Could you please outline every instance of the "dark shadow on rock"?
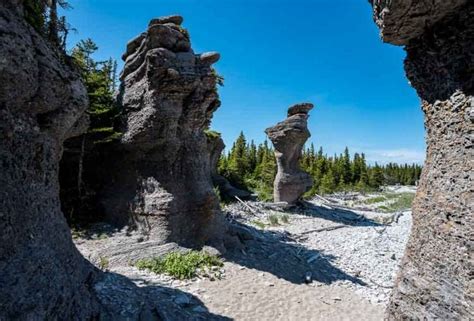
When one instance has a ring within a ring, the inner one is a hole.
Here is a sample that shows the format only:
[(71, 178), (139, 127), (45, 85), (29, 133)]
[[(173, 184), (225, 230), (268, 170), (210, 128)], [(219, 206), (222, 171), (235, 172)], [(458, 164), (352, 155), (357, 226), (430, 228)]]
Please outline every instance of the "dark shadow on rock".
[(340, 208), (339, 207), (331, 209), (328, 209), (321, 206), (318, 206), (308, 202), (303, 202), (304, 206), (294, 210), (294, 213), (307, 216), (316, 217), (327, 220), (351, 226), (360, 227), (375, 226), (381, 226), (383, 225), (373, 220), (348, 209)]
[(110, 272), (102, 274), (100, 278), (95, 284), (94, 288), (101, 305), (100, 320), (139, 320), (162, 321), (191, 320), (202, 321), (206, 320), (227, 321), (233, 320), (230, 318), (217, 315), (212, 313), (205, 307), (204, 303), (192, 294), (175, 289), (154, 285), (137, 286), (131, 279), (119, 274)]
[(289, 234), (280, 232), (259, 230), (250, 226), (234, 221), (230, 225), (230, 233), (240, 239), (244, 246), (240, 249), (229, 250), (224, 256), (226, 260), (231, 261), (248, 268), (267, 272), (293, 283), (298, 284), (304, 284), (306, 276), (310, 272), (312, 280), (326, 284), (330, 284), (336, 281), (349, 281), (361, 285), (366, 285), (363, 281), (354, 276), (348, 274), (331, 264), (335, 257), (330, 255), (326, 255), (320, 251), (309, 249), (296, 242)]

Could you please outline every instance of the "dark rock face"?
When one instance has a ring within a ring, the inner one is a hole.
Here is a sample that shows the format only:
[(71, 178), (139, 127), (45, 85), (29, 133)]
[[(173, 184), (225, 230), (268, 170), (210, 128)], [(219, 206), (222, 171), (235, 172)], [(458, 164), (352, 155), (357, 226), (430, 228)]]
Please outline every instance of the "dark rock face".
[(391, 6), (383, 1), (375, 1), (375, 19), (382, 28), (383, 39), (390, 43), (406, 45), (407, 57), (405, 61), (405, 69), (409, 79), (421, 98), (427, 132), (427, 157), (413, 209), (413, 228), (387, 314), (389, 320), (414, 319), (466, 320), (473, 318), (472, 267), (471, 263), (474, 202), (474, 76), (474, 3), (466, 1), (420, 1), (419, 5), (414, 2), (392, 1)]
[(385, 41), (389, 42), (396, 45), (406, 45), (409, 41), (422, 35), (426, 29), (430, 28), (447, 15), (458, 12), (462, 6), (470, 0), (419, 0), (415, 1), (397, 0), (368, 0), (372, 3), (374, 10), (374, 19), (381, 30), (381, 34)]
[(308, 112), (313, 108), (312, 104), (307, 103), (303, 104), (298, 104), (293, 106), (288, 109), (288, 118), (274, 126), (266, 129), (265, 131), (275, 148), (275, 154), (277, 161), (278, 171), (274, 183), (274, 202), (284, 202), (293, 203), (297, 201), (304, 193), (310, 189), (313, 183), (310, 175), (300, 169), (299, 162), (303, 146), (306, 141), (310, 136), (307, 126)]
[(221, 215), (218, 201), (212, 187), (206, 136), (204, 131), (209, 125), (213, 113), (220, 105), (216, 89), (216, 74), (210, 65), (219, 59), (218, 52), (198, 55), (193, 52), (187, 32), (178, 25), (183, 21), (181, 17), (174, 16), (152, 20), (146, 32), (129, 42), (124, 58), (126, 62), (121, 78), (122, 82), (119, 103), (122, 107), (122, 135), (120, 150), (115, 163), (115, 175), (103, 197), (103, 204), (107, 215), (111, 220), (121, 224), (134, 224), (153, 239), (164, 243), (172, 241), (184, 246), (199, 246), (214, 241), (218, 243), (225, 228), (224, 220)]
[(239, 189), (231, 185), (229, 181), (224, 177), (217, 172), (218, 164), (221, 154), (225, 147), (225, 145), (219, 134), (214, 136), (207, 136), (207, 143), (210, 162), (210, 168), (212, 180), (213, 184), (218, 187), (221, 194), (225, 197), (235, 200), (235, 197), (238, 197), (242, 199), (248, 199), (251, 195), (250, 193), (244, 190)]
[(98, 308), (89, 289), (94, 275), (94, 269), (78, 252), (72, 242), (70, 231), (60, 210), (58, 176), (58, 166), (62, 151), (62, 144), (65, 139), (83, 132), (87, 126), (87, 118), (83, 117), (88, 101), (85, 87), (71, 67), (61, 61), (56, 53), (51, 50), (43, 39), (23, 20), (21, 2), (9, 0), (0, 3), (0, 162), (1, 166), (0, 177), (0, 320), (57, 320), (81, 320), (90, 318)]

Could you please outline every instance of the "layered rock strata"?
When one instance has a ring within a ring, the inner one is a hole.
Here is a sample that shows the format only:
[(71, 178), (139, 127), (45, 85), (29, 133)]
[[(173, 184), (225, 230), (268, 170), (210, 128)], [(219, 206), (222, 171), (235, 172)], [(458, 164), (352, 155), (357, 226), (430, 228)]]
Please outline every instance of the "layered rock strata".
[(274, 183), (274, 201), (292, 203), (296, 202), (304, 193), (310, 189), (313, 183), (310, 175), (300, 169), (299, 165), (302, 149), (306, 140), (310, 137), (310, 133), (307, 127), (308, 112), (314, 107), (309, 102), (292, 106), (288, 110), (288, 118), (272, 127), (266, 129), (265, 131), (275, 148), (275, 154), (278, 169)]
[(414, 319), (466, 320), (473, 318), (472, 261), (474, 206), (474, 34), (474, 2), (465, 0), (437, 1), (379, 1), (372, 1), (375, 20), (381, 30), (384, 42), (405, 46), (406, 53), (405, 70), (408, 78), (421, 99), (427, 134), (427, 155), (413, 209), (413, 228), (387, 313), (387, 320)]
[(159, 242), (175, 242), (184, 246), (200, 246), (210, 242), (219, 243), (225, 228), (224, 220), (220, 213), (218, 200), (213, 191), (205, 131), (209, 126), (213, 113), (220, 105), (216, 87), (217, 76), (212, 66), (220, 57), (215, 51), (196, 55), (192, 49), (188, 33), (181, 27), (182, 19), (178, 15), (151, 20), (147, 30), (128, 43), (126, 52), (123, 56), (125, 65), (121, 78), (121, 87), (118, 102), (122, 107), (120, 152), (115, 161), (114, 176), (102, 200), (106, 214), (113, 221), (120, 224), (134, 224), (152, 239)]
[(65, 139), (85, 132), (88, 122), (84, 115), (88, 102), (86, 89), (82, 83), (78, 74), (47, 43), (24, 19), (22, 1), (7, 0), (0, 3), (0, 138), (0, 250), (0, 320), (83, 320), (91, 318), (98, 310), (91, 287), (96, 271), (79, 253), (73, 244), (68, 226), (60, 209), (58, 175), (58, 166), (62, 151), (62, 144)]

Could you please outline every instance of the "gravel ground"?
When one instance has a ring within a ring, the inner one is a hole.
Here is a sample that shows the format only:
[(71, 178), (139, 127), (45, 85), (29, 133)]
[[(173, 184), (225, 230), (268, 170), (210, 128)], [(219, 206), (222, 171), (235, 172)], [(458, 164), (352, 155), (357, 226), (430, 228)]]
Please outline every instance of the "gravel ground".
[[(184, 307), (183, 313), (207, 314), (220, 320), (337, 320), (381, 320), (411, 228), (411, 212), (385, 213), (377, 211), (378, 204), (367, 204), (365, 200), (378, 195), (330, 196), (328, 201), (318, 198), (289, 209), (283, 209), (280, 204), (254, 202), (234, 203), (223, 207), (229, 221), (231, 235), (239, 235), (242, 245), (223, 254), (224, 267), (219, 269), (219, 277), (198, 277), (191, 280), (179, 281), (167, 276), (139, 270), (129, 263), (143, 257), (151, 257), (180, 249), (177, 244), (156, 244), (124, 231), (117, 231), (107, 225), (98, 225), (96, 230), (89, 230), (86, 234), (76, 233), (75, 241), (80, 251), (96, 265), (107, 263), (107, 270), (117, 277), (123, 275), (146, 294), (161, 295), (158, 299), (169, 304), (160, 308), (172, 315), (176, 310), (176, 305)], [(115, 280), (104, 287), (104, 294), (117, 293)], [(346, 207), (356, 204), (356, 209)], [(406, 187), (399, 193), (407, 193)]]
[[(322, 203), (316, 199), (309, 202), (315, 208), (295, 209), (289, 212), (266, 210), (259, 203), (251, 202), (247, 204), (256, 209), (256, 213), (249, 217), (249, 210), (241, 204), (234, 204), (227, 206), (226, 210), (236, 216), (236, 220), (256, 227), (261, 229), (261, 223), (267, 223), (266, 230), (288, 233), (302, 246), (309, 250), (315, 250), (325, 259), (329, 259), (332, 265), (347, 274), (358, 278), (366, 284), (361, 284), (347, 280), (338, 280), (331, 284), (335, 286), (340, 286), (349, 288), (376, 304), (387, 304), (411, 228), (411, 211), (405, 211), (397, 213), (384, 213), (373, 211), (352, 210), (320, 207)], [(281, 226), (272, 226), (268, 223), (271, 215), (279, 217)], [(289, 223), (281, 223), (281, 217), (289, 216)], [(393, 221), (395, 215), (395, 221), (388, 225), (382, 225), (377, 222)], [(401, 192), (407, 192), (406, 188)]]

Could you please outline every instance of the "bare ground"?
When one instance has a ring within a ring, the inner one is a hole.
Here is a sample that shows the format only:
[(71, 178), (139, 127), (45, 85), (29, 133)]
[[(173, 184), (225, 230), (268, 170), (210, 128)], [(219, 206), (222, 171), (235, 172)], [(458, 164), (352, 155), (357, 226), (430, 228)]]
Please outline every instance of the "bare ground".
[[(225, 262), (223, 269), (217, 273), (222, 277), (201, 277), (186, 281), (180, 281), (164, 275), (158, 275), (135, 268), (132, 263), (140, 258), (156, 256), (179, 248), (176, 244), (156, 245), (135, 235), (130, 235), (124, 231), (114, 231), (104, 224), (88, 234), (75, 236), (76, 243), (81, 252), (98, 266), (131, 279), (138, 287), (146, 288), (155, 287), (162, 289), (167, 299), (193, 312), (211, 313), (215, 319), (254, 320), (382, 320), (384, 310), (407, 239), (411, 222), (411, 212), (385, 213), (378, 212), (375, 205), (365, 206), (364, 201), (374, 195), (365, 197), (359, 196), (351, 199), (351, 206), (364, 208), (360, 210), (344, 208), (348, 201), (333, 200), (328, 203), (315, 200), (297, 208), (286, 210), (260, 203), (246, 203), (251, 209), (241, 204), (233, 204), (226, 207), (225, 211), (232, 225), (232, 232), (242, 240), (243, 246), (223, 254)], [(269, 221), (275, 221), (275, 216), (279, 223), (271, 225)]]

